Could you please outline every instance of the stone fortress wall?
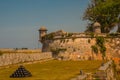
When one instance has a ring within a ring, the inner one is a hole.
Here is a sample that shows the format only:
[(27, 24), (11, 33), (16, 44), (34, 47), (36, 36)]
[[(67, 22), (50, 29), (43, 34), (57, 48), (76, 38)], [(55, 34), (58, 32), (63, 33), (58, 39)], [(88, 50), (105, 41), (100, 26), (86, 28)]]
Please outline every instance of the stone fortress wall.
[(28, 62), (40, 61), (41, 60), (52, 59), (52, 53), (50, 52), (45, 52), (43, 53), (39, 51), (41, 50), (19, 50), (15, 51), (12, 49), (0, 49), (0, 52), (1, 50), (2, 54), (0, 54), (0, 66), (4, 66), (9, 65), (21, 63)]
[[(95, 59), (101, 59), (103, 58), (99, 56), (103, 56), (99, 53), (97, 55), (93, 54), (91, 46), (96, 44), (96, 38), (86, 37), (76, 37), (74, 40), (71, 38), (62, 39), (62, 38), (57, 39), (57, 37), (54, 41), (46, 40), (43, 44), (43, 50), (46, 51), (50, 51), (51, 48), (56, 48), (54, 49), (59, 48), (57, 49), (62, 48), (67, 50), (63, 53), (62, 51), (60, 55), (66, 56), (66, 58), (69, 57), (71, 59), (81, 59), (81, 60), (85, 59), (87, 60), (93, 57), (93, 55)], [(119, 48), (120, 43), (120, 39), (119, 37), (118, 38), (114, 38), (114, 39), (111, 38), (107, 38), (106, 41), (105, 45), (107, 49), (106, 51), (106, 55), (107, 59), (111, 59), (112, 55), (116, 54), (115, 55), (117, 54), (115, 53), (120, 54), (120, 46)]]
[[(62, 30), (61, 30), (47, 34), (47, 33), (43, 31), (46, 31), (48, 30), (44, 27), (40, 29), (40, 43), (41, 42), (43, 46), (42, 47), (42, 51), (45, 52), (57, 49), (64, 49), (67, 51), (61, 52), (58, 54), (58, 57), (61, 56), (67, 59), (78, 60), (76, 59), (82, 60), (86, 60), (90, 59), (94, 57), (94, 59), (101, 60), (102, 58), (102, 56), (99, 50), (98, 54), (93, 54), (93, 52), (91, 46), (95, 45), (96, 43), (96, 37), (101, 36), (105, 38), (106, 55), (106, 59), (110, 60), (110, 59), (114, 57), (112, 56), (117, 57), (119, 57), (120, 55), (120, 34), (117, 34), (117, 36), (114, 36), (114, 33), (111, 37), (111, 34), (106, 34), (98, 32), (94, 33), (94, 37), (93, 34), (89, 33), (69, 33)], [(42, 30), (44, 33), (44, 35), (41, 35), (42, 34), (41, 32)], [(97, 27), (97, 30), (98, 31), (101, 31), (99, 30), (98, 29)]]
[[(85, 58), (84, 59), (88, 58), (88, 56), (91, 56), (91, 45), (94, 44), (94, 40), (93, 42), (90, 38), (77, 38), (73, 40), (72, 38), (70, 39), (65, 39), (62, 41), (59, 39), (54, 40), (52, 43), (47, 43), (49, 44), (49, 48), (47, 45), (46, 50), (50, 51), (49, 50), (49, 49), (54, 48), (54, 47), (60, 49), (58, 48), (65, 49), (67, 50), (64, 52), (62, 52), (58, 55), (64, 56), (64, 58), (74, 59), (78, 58), (81, 59)], [(91, 40), (91, 43), (89, 43), (89, 40)]]

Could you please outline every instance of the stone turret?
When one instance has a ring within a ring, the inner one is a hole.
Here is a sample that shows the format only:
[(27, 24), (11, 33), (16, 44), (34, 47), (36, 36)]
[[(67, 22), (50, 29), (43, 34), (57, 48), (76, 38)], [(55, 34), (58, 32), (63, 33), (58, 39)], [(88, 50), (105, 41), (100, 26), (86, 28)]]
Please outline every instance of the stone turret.
[(41, 28), (39, 30), (39, 41), (41, 41), (41, 38), (47, 34), (47, 30), (45, 26), (41, 26)]
[(101, 26), (99, 22), (95, 22), (93, 25), (94, 34), (95, 33), (101, 33)]

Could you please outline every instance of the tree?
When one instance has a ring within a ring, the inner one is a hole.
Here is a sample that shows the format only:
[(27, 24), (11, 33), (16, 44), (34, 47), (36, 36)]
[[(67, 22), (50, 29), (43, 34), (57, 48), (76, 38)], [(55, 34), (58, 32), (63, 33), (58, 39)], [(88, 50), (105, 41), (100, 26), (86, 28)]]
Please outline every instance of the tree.
[[(83, 19), (86, 20), (88, 20), (90, 22), (89, 26), (88, 24), (87, 31), (93, 30), (91, 29), (91, 25), (90, 24), (92, 24), (97, 21), (98, 22), (101, 24), (101, 32), (104, 33), (109, 33), (111, 29), (112, 30), (118, 23), (120, 23), (119, 15), (120, 13), (120, 1), (118, 0), (91, 0), (91, 2), (88, 6), (88, 7), (85, 12)], [(117, 31), (120, 32), (120, 30)]]

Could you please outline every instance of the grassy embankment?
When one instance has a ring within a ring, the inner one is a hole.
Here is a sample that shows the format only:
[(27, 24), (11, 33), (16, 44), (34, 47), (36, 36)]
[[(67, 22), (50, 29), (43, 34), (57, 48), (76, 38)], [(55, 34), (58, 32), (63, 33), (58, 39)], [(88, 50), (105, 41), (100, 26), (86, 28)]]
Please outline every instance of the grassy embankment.
[(43, 62), (39, 63), (29, 64), (24, 65), (26, 69), (30, 71), (31, 72), (33, 76), (28, 78), (17, 78), (19, 79), (13, 78), (9, 78), (9, 76), (19, 67), (17, 66), (12, 66), (11, 68), (1, 69), (0, 72), (0, 80), (68, 80), (72, 78), (72, 77), (76, 77), (78, 75), (80, 70), (83, 70), (85, 72), (95, 72), (102, 62), (103, 61), (62, 61), (50, 60), (52, 61)]

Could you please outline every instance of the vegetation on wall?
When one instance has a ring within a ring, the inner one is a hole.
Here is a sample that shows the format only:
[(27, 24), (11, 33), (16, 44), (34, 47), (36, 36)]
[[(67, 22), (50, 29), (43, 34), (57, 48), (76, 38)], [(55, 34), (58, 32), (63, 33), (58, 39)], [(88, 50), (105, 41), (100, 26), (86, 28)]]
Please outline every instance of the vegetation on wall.
[(96, 45), (98, 45), (100, 47), (104, 46), (105, 41), (104, 38), (105, 37), (98, 36), (100, 37), (96, 37)]
[(100, 36), (97, 36), (96, 39), (96, 44), (91, 46), (93, 52), (94, 50), (94, 53), (98, 53), (99, 50), (102, 55), (103, 60), (104, 58), (106, 55), (105, 56), (106, 49), (105, 45), (103, 44), (105, 44), (105, 40), (104, 37)]
[(90, 34), (91, 38), (94, 38), (94, 33), (92, 31)]
[(96, 45), (92, 45), (91, 47), (93, 52), (94, 50), (94, 53), (98, 54), (96, 53), (98, 53), (98, 49)]
[(105, 59), (103, 58), (107, 55), (105, 55), (106, 49), (105, 44), (104, 46), (105, 41), (104, 37), (100, 37), (102, 36), (96, 38), (96, 46), (97, 44), (100, 49), (100, 51), (102, 55), (103, 59)]

